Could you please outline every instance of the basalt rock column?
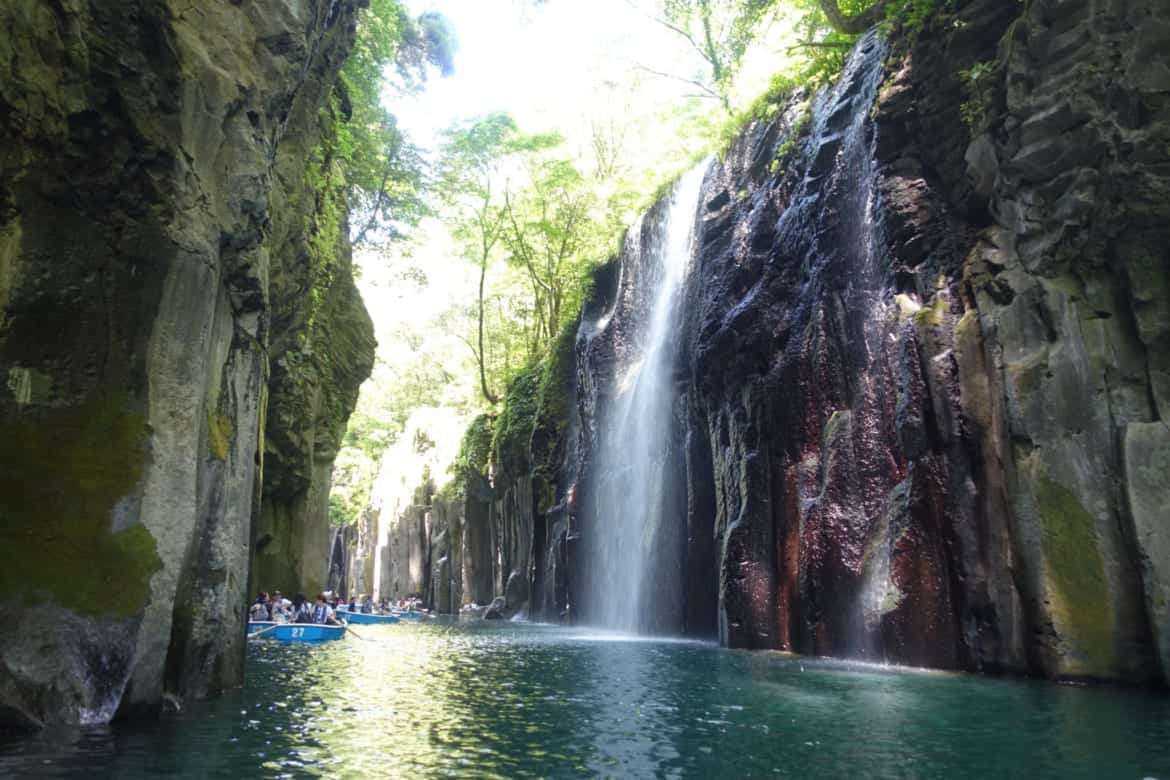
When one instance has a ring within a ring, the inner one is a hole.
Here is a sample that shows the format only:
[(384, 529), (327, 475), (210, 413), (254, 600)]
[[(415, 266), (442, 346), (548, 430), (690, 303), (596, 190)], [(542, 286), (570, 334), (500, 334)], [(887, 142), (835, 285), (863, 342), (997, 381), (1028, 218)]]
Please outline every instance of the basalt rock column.
[[(165, 687), (181, 696), (206, 694), (241, 680), (248, 548), (257, 493), (272, 334), (271, 277), (298, 249), (270, 241), (283, 228), (271, 205), (287, 187), (300, 186), (317, 115), (353, 38), (358, 2), (180, 4), (140, 0), (86, 4), (16, 0), (0, 8), (0, 389), (0, 475), (0, 602), (22, 625), (0, 639), (0, 718), (8, 722), (95, 722), (158, 706)], [(301, 161), (293, 181), (277, 176), (280, 160)]]

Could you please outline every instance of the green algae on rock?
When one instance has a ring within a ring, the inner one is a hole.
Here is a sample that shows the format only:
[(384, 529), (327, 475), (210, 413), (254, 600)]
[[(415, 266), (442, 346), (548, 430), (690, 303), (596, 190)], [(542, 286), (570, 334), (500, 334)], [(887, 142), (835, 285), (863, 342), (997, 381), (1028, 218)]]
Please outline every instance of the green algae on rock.
[(161, 566), (153, 537), (121, 502), (134, 499), (147, 453), (147, 429), (142, 414), (132, 411), (127, 398), (99, 397), (74, 406), (29, 408), (0, 418), (5, 440), (0, 446), (0, 471), (8, 480), (0, 496), (0, 593), (4, 599), (21, 595), (30, 600), (44, 599), (87, 616), (129, 617), (140, 613), (150, 597), (150, 577)]
[(1114, 617), (1102, 559), (1096, 536), (1094, 516), (1084, 507), (1073, 492), (1047, 476), (1041, 476), (1033, 482), (1042, 531), (1041, 538), (1047, 583), (1051, 586), (1049, 609), (1054, 620), (1066, 634), (1070, 646), (1066, 648), (1069, 672), (1089, 676), (1109, 677), (1115, 672), (1116, 661)]

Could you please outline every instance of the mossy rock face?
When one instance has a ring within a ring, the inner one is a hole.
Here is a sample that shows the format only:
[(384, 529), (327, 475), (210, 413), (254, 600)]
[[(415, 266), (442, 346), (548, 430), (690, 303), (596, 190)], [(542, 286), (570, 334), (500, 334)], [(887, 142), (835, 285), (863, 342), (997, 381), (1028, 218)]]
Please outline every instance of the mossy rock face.
[(531, 442), (531, 452), (534, 471), (546, 481), (556, 482), (564, 464), (564, 451), (571, 414), (571, 398), (576, 366), (575, 346), (579, 320), (574, 320), (566, 325), (559, 334), (543, 364), (539, 390), (539, 406)]
[(233, 424), (231, 418), (209, 412), (208, 419), (208, 444), (210, 452), (215, 458), (226, 462), (229, 455), (233, 430)]
[(1041, 541), (1045, 560), (1051, 613), (1059, 631), (1065, 635), (1072, 657), (1065, 661), (1068, 672), (1095, 676), (1110, 676), (1116, 664), (1113, 610), (1102, 557), (1099, 550), (1094, 518), (1070, 490), (1046, 476), (1041, 476), (1033, 483), (1041, 522)]
[(0, 472), (6, 476), (5, 490), (0, 491), (0, 591), (7, 597), (19, 594), (32, 601), (48, 600), (82, 615), (126, 617), (140, 614), (150, 597), (150, 577), (161, 565), (153, 536), (134, 517), (115, 517), (132, 511), (122, 502), (135, 493), (142, 475), (146, 453), (146, 428), (142, 416), (130, 410), (128, 400), (105, 395), (72, 407), (31, 409), (0, 415), (5, 436), (0, 448)]
[(444, 487), (453, 490), (462, 489), (450, 486), (464, 484), (486, 475), (490, 459), (493, 436), (492, 418), (487, 415), (479, 415), (471, 423), (466, 430), (462, 439), (459, 451), (452, 466), (453, 474), (457, 478)]
[(540, 366), (536, 365), (513, 380), (507, 389), (502, 410), (495, 422), (493, 437), (494, 461), (501, 472), (515, 478), (530, 472), (530, 444), (539, 408)]

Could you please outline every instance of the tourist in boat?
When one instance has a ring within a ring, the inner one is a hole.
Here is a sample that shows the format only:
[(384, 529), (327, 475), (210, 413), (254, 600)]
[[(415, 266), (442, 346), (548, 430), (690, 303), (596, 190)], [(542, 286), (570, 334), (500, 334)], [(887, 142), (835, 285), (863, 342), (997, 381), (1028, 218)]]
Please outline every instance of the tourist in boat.
[(269, 594), (261, 590), (256, 600), (251, 606), (249, 611), (248, 618), (251, 621), (267, 621), (270, 619), (269, 602)]
[(302, 592), (294, 595), (292, 603), (292, 622), (297, 623), (313, 623), (313, 609)]
[(315, 624), (340, 625), (334, 616), (334, 611), (327, 602), (323, 593), (318, 593), (316, 597), (311, 616), (311, 622)]
[(292, 617), (291, 610), (291, 603), (286, 599), (284, 599), (280, 591), (273, 591), (270, 603), (270, 618), (273, 622), (284, 623), (290, 622)]
[(363, 594), (362, 599), (362, 604), (360, 609), (361, 613), (366, 614), (371, 614), (373, 611), (373, 607), (371, 599), (368, 595)]

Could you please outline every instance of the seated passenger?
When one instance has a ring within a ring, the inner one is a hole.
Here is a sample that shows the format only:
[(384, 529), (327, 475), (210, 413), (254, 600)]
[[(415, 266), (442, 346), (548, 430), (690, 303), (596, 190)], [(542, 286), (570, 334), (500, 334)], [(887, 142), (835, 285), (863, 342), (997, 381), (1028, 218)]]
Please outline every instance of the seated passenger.
[(261, 591), (256, 600), (251, 606), (249, 610), (248, 617), (249, 621), (268, 621), (270, 617), (268, 602), (269, 602), (269, 593)]
[(293, 599), (292, 606), (292, 622), (297, 623), (313, 623), (313, 610), (303, 593), (296, 593)]
[(273, 622), (284, 623), (290, 622), (292, 617), (291, 610), (291, 603), (286, 599), (284, 599), (280, 591), (273, 591), (269, 608), (270, 618)]
[(312, 611), (311, 619), (312, 623), (316, 624), (339, 625), (338, 621), (334, 617), (334, 611), (326, 602), (324, 595), (318, 592)]

